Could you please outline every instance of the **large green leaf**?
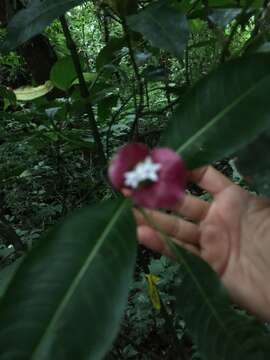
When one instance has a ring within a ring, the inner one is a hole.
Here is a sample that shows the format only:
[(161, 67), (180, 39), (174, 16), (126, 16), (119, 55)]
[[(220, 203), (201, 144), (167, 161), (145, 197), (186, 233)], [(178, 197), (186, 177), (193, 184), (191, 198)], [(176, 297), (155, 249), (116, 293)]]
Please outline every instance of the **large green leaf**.
[(120, 199), (115, 201), (80, 210), (55, 229), (26, 259), (20, 267), (0, 304), (0, 337), (1, 359), (40, 360), (47, 360), (102, 359), (115, 337), (128, 294), (128, 289), (132, 278), (136, 249), (135, 226), (130, 206), (128, 201)]
[(240, 171), (246, 178), (255, 188), (259, 193), (266, 196), (270, 197), (270, 157), (265, 155), (269, 153), (270, 147), (270, 130), (268, 130), (260, 135), (257, 139), (242, 150), (238, 154), (237, 167)]
[(176, 259), (182, 266), (182, 270), (184, 273), (184, 278), (176, 293), (177, 305), (177, 310), (185, 320), (188, 329), (191, 333), (194, 341), (201, 355), (204, 360), (265, 360), (269, 359), (270, 353), (270, 337), (264, 325), (252, 318), (236, 312), (232, 307), (228, 295), (215, 272), (202, 260), (192, 255), (183, 249), (170, 242), (170, 246), (174, 254)]
[(69, 56), (58, 60), (53, 66), (50, 73), (50, 79), (55, 86), (60, 89), (64, 91), (67, 91), (77, 76), (76, 70), (71, 56)]
[(7, 36), (5, 40), (1, 45), (1, 49), (7, 51), (11, 50), (17, 47), (30, 39), (34, 36), (40, 33), (56, 18), (62, 15), (67, 11), (72, 8), (84, 2), (86, 0), (31, 0), (27, 8), (20, 11), (13, 17), (9, 24), (7, 28)]
[(128, 18), (128, 24), (133, 31), (140, 32), (154, 46), (168, 51), (177, 57), (181, 57), (186, 47), (188, 38), (188, 25), (186, 17), (183, 13), (168, 4), (168, 1), (160, 0), (150, 5), (139, 13)]
[(224, 65), (209, 76), (199, 82), (176, 109), (163, 139), (163, 143), (173, 148), (182, 155), (190, 169), (213, 162), (230, 155), (237, 150), (250, 142), (270, 125), (270, 104), (269, 100), (270, 84), (270, 55), (256, 55), (249, 58), (238, 59)]

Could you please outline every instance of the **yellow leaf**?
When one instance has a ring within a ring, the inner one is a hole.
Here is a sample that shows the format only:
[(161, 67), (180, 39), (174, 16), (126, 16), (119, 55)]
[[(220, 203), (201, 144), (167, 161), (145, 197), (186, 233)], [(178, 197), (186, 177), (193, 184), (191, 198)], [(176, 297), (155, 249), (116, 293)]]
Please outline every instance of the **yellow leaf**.
[(159, 278), (153, 274), (146, 274), (145, 276), (147, 280), (148, 286), (148, 291), (150, 299), (154, 308), (158, 311), (160, 311), (161, 305), (159, 293), (157, 286), (157, 281), (158, 283)]
[(17, 88), (19, 89), (14, 90), (14, 92), (18, 101), (30, 101), (43, 96), (50, 92), (53, 88), (54, 87), (51, 81), (46, 81), (44, 84), (36, 87), (29, 86), (23, 87)]

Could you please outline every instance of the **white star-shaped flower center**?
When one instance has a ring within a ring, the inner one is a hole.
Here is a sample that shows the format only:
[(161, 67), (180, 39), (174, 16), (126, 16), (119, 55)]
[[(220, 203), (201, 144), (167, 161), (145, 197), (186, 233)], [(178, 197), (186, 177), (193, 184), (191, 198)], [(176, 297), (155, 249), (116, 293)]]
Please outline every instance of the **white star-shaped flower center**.
[(137, 164), (137, 166), (131, 171), (125, 173), (124, 176), (125, 181), (124, 182), (125, 185), (134, 189), (138, 187), (141, 182), (149, 180), (150, 181), (154, 182), (158, 181), (158, 172), (161, 168), (161, 164), (155, 163), (152, 161), (151, 157), (146, 157), (144, 161)]

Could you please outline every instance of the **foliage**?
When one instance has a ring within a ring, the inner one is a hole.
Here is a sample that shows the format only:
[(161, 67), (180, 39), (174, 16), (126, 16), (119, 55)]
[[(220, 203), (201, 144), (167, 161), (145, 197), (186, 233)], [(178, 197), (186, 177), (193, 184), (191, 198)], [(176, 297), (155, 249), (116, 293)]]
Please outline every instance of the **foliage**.
[[(8, 359), (101, 359), (149, 359), (162, 358), (199, 359), (227, 359), (267, 359), (269, 355), (269, 336), (266, 328), (256, 320), (232, 308), (226, 292), (215, 273), (202, 261), (183, 250), (171, 245), (177, 263), (140, 251), (132, 285), (131, 280), (136, 254), (134, 222), (129, 204), (111, 189), (105, 174), (109, 159), (119, 146), (131, 140), (145, 142), (152, 147), (161, 142), (181, 153), (189, 169), (236, 155), (244, 175), (252, 177), (254, 188), (269, 196), (268, 159), (260, 154), (268, 151), (269, 111), (269, 5), (262, 1), (132, 1), (33, 0), (17, 13), (9, 23), (1, 46), (0, 69), (4, 69), (0, 87), (0, 231), (0, 264), (5, 281), (1, 288), (0, 339), (2, 355)], [(58, 57), (44, 86), (37, 87), (33, 79), (23, 70), (24, 60), (12, 51), (43, 31), (47, 35)], [(145, 275), (158, 276), (154, 285), (155, 296), (162, 302), (154, 309)], [(20, 252), (15, 248), (14, 237), (32, 250), (19, 265)], [(119, 336), (111, 348), (126, 302), (127, 306)], [(233, 162), (232, 168), (239, 184), (244, 183)], [(28, 82), (28, 87), (21, 89), (20, 72)], [(3, 232), (1, 226), (9, 227), (8, 236)]]

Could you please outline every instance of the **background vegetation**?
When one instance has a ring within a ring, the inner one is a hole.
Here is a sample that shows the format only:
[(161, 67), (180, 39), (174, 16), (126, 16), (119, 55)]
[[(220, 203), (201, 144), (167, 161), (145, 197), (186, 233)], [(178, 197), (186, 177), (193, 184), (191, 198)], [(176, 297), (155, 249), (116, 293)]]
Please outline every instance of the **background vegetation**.
[[(3, 359), (155, 359), (256, 359), (267, 359), (267, 349), (267, 328), (237, 309), (231, 314), (232, 308), (218, 291), (219, 283), (208, 267), (183, 252), (182, 257), (209, 280), (209, 293), (203, 294), (211, 301), (224, 322), (222, 327), (206, 307), (201, 309), (190, 326), (179, 306), (179, 297), (192, 295), (200, 303), (205, 303), (192, 287), (179, 295), (179, 287), (184, 285), (185, 268), (181, 265), (142, 248), (138, 252), (133, 282), (130, 282), (135, 254), (134, 243), (124, 252), (117, 234), (112, 232), (110, 240), (123, 261), (124, 270), (99, 258), (87, 281), (93, 281), (88, 291), (93, 293), (92, 312), (81, 306), (82, 294), (75, 294), (70, 313), (65, 315), (56, 338), (59, 349), (47, 342), (53, 332), (50, 323), (37, 298), (49, 300), (51, 292), (57, 304), (60, 298), (55, 279), (63, 284), (73, 277), (73, 269), (64, 263), (67, 258), (74, 266), (89, 250), (85, 244), (100, 231), (93, 223), (111, 221), (117, 208), (106, 201), (118, 197), (106, 179), (107, 163), (118, 147), (129, 141), (143, 142), (152, 147), (162, 142), (180, 151), (190, 169), (210, 162), (243, 186), (247, 185), (235, 166), (234, 160), (240, 145), (247, 145), (269, 125), (269, 10), (268, 1), (147, 1), (118, 0), (68, 1), (62, 7), (60, 1), (38, 0), (9, 2), (1, 0), (0, 5), (1, 39), (0, 74), (0, 267), (2, 306), (0, 321), (0, 346)], [(265, 160), (254, 169), (251, 150), (244, 153), (243, 173), (254, 174), (253, 183), (248, 185), (249, 189), (269, 195)], [(201, 125), (211, 119), (218, 110), (227, 108), (239, 100), (240, 104), (232, 114), (202, 138), (196, 138), (190, 146), (185, 145)], [(134, 225), (129, 216), (116, 223), (125, 240)], [(252, 108), (247, 106), (250, 84), (260, 84)], [(27, 318), (36, 316), (38, 325), (24, 336), (20, 326), (28, 327)], [(48, 283), (44, 293), (38, 288), (40, 270)], [(103, 274), (100, 261), (113, 270), (111, 281)], [(128, 292), (128, 300), (118, 336), (112, 346)], [(188, 188), (190, 192), (207, 199), (208, 195), (193, 185)], [(64, 230), (51, 230), (53, 226), (66, 219)], [(75, 218), (69, 217), (74, 210), (94, 205), (79, 213)], [(233, 344), (234, 329), (238, 329), (239, 343)], [(8, 345), (6, 339), (10, 322), (12, 339)], [(226, 345), (217, 355), (225, 332)], [(16, 269), (17, 273), (7, 292), (6, 288)], [(121, 296), (117, 292), (117, 283), (122, 284)], [(49, 260), (59, 257), (59, 266)], [(47, 329), (43, 338), (39, 333), (43, 327)], [(95, 295), (95, 287), (105, 289)], [(23, 257), (30, 259), (20, 266)], [(164, 136), (168, 123), (173, 123)], [(107, 258), (111, 251), (108, 241)], [(12, 295), (17, 297), (9, 306)], [(111, 303), (103, 299), (112, 296)], [(15, 346), (22, 350), (14, 353)], [(96, 311), (101, 319), (94, 317)], [(79, 231), (82, 226), (85, 236)], [(118, 320), (111, 324), (112, 317)], [(200, 146), (208, 151), (198, 150)]]

